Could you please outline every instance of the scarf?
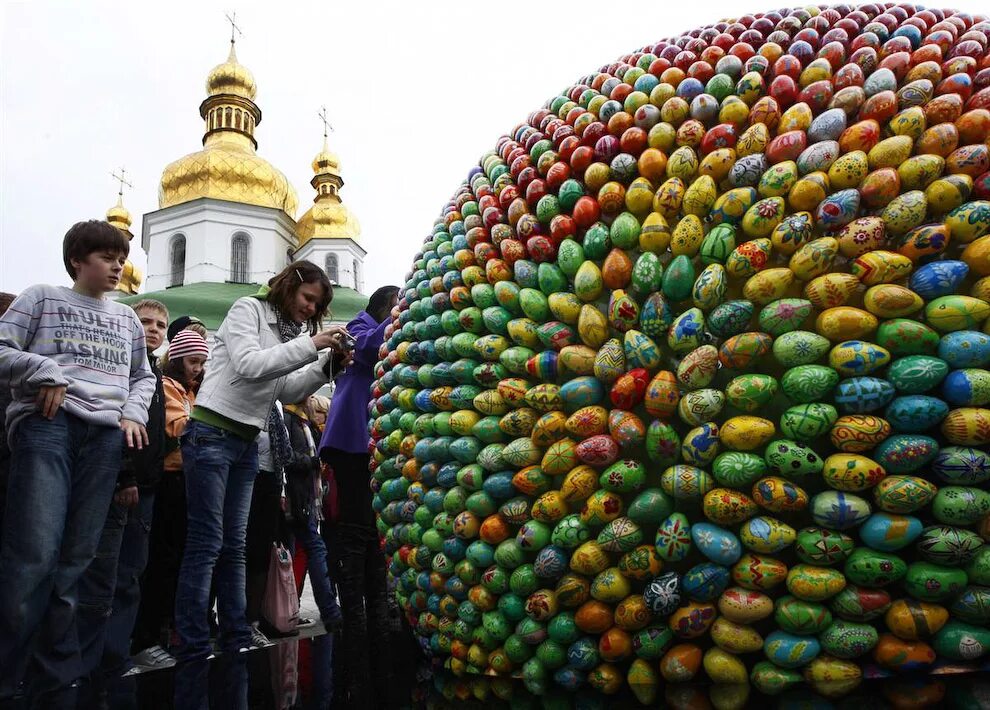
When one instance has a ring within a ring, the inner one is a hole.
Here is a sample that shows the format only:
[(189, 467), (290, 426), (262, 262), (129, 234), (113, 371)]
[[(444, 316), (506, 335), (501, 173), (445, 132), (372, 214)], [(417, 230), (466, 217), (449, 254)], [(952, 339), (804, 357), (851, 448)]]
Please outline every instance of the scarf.
[[(270, 444), (270, 449), (274, 466), (278, 472), (283, 472), (288, 464), (292, 460), (293, 454), (285, 422), (277, 404), (273, 403), (268, 419), (269, 424), (268, 429)], [(302, 330), (301, 325), (290, 320), (284, 319), (282, 313), (276, 309), (277, 326), (279, 334), (283, 342), (288, 342), (299, 336)]]

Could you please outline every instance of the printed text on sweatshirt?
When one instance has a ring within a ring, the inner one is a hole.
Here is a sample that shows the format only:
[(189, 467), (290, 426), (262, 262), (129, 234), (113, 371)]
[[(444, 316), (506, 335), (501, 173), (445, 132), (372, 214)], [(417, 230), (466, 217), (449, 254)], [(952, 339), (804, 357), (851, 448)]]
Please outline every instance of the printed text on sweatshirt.
[(122, 418), (146, 424), (150, 400), (155, 393), (156, 379), (149, 365), (142, 325), (132, 309), (112, 300), (87, 297), (65, 287), (39, 285), (30, 287), (17, 297), (0, 320), (0, 386), (11, 393), (6, 420), (8, 438), (12, 436), (18, 421), (36, 411), (35, 399), (41, 385), (67, 385), (63, 409), (87, 422), (99, 425), (117, 426)]

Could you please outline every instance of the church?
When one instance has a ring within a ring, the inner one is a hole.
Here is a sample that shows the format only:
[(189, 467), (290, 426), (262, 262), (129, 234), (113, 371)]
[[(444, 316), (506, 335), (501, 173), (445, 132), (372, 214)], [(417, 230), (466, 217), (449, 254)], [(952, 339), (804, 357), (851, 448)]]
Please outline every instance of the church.
[[(198, 110), (204, 122), (202, 148), (165, 166), (159, 184), (159, 209), (143, 215), (140, 244), (148, 256), (146, 277), (129, 260), (116, 295), (125, 304), (149, 297), (165, 303), (173, 317), (188, 314), (200, 318), (211, 332), (216, 330), (235, 299), (252, 294), (293, 260), (306, 259), (321, 266), (334, 284), (331, 321), (347, 322), (365, 307), (363, 262), (366, 252), (359, 244), (360, 224), (341, 199), (342, 179), (338, 157), (328, 148), (326, 129), (322, 148), (312, 160), (313, 204), (297, 219), (299, 205), (297, 193), (284, 174), (258, 154), (257, 128), (262, 123), (262, 112), (255, 100), (258, 88), (251, 72), (238, 61), (232, 36), (228, 59), (208, 72), (205, 97)], [(117, 203), (107, 213), (107, 220), (133, 238), (130, 214), (122, 204), (123, 175)]]

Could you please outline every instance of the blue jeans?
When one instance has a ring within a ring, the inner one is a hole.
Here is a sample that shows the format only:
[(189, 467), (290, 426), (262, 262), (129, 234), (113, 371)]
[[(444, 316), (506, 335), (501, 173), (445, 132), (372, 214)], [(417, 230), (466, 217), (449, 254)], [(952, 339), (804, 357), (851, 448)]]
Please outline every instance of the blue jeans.
[(292, 531), (298, 545), (302, 546), (307, 556), (307, 569), (315, 601), (319, 610), (324, 623), (330, 623), (334, 616), (339, 616), (339, 609), (335, 592), (331, 584), (328, 573), (327, 549), (318, 529), (318, 523), (316, 515), (311, 515), (305, 524), (293, 526)]
[(175, 617), (181, 644), (176, 657), (182, 660), (204, 659), (211, 653), (209, 624), (210, 588), (215, 569), (220, 631), (220, 648), (225, 651), (233, 651), (250, 646), (251, 630), (246, 618), (245, 573), (245, 534), (254, 480), (258, 471), (257, 445), (255, 441), (248, 442), (231, 433), (197, 421), (191, 421), (181, 439), (187, 498), (187, 537), (178, 583)]
[(84, 673), (90, 676), (95, 687), (103, 687), (106, 682), (120, 676), (129, 663), (131, 635), (134, 629), (140, 597), (139, 581), (148, 560), (148, 541), (152, 518), (155, 495), (153, 491), (141, 492), (136, 506), (127, 509), (113, 501), (105, 523), (96, 556), (80, 580), (78, 624), (79, 643)]
[(93, 559), (111, 501), (121, 461), (123, 434), (117, 427), (91, 425), (61, 409), (51, 421), (35, 413), (19, 422), (13, 442), (0, 562), (0, 699), (11, 696), (23, 677), (29, 660), (34, 660), (33, 694), (66, 687), (82, 675), (75, 621), (78, 580)]

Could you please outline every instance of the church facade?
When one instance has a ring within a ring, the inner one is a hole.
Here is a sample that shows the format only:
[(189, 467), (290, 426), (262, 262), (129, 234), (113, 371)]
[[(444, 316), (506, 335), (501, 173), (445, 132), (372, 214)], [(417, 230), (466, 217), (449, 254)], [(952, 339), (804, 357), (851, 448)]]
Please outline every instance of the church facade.
[[(266, 282), (294, 259), (309, 259), (323, 268), (335, 285), (334, 321), (347, 320), (357, 313), (364, 285), (363, 263), (366, 252), (359, 243), (360, 224), (338, 194), (344, 183), (337, 156), (328, 149), (326, 130), (322, 148), (312, 161), (313, 204), (298, 218), (298, 194), (283, 173), (258, 154), (257, 127), (262, 121), (262, 112), (256, 101), (257, 85), (251, 72), (238, 61), (232, 39), (228, 59), (211, 70), (206, 79), (206, 97), (198, 108), (205, 125), (201, 149), (165, 166), (159, 184), (159, 209), (142, 216), (141, 245), (148, 256), (144, 294), (137, 294), (142, 276), (133, 266), (118, 289), (125, 302), (148, 296), (163, 301), (178, 316), (171, 303), (189, 309), (187, 295), (196, 294), (195, 303), (211, 297), (230, 302)], [(107, 213), (108, 220), (130, 235), (130, 217), (121, 201)], [(224, 303), (210, 303), (203, 311), (225, 313)], [(220, 324), (207, 322), (212, 331)]]

